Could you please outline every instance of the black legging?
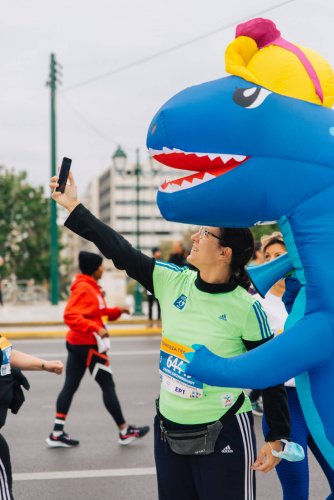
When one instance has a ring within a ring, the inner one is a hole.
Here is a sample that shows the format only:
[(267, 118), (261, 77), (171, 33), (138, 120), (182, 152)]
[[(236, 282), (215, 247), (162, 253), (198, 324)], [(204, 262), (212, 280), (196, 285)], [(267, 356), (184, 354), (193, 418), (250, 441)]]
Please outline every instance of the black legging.
[(12, 487), (12, 472), (10, 458), (9, 448), (7, 443), (1, 433), (0, 435), (0, 498), (3, 500), (13, 500)]
[(66, 369), (65, 383), (58, 397), (56, 405), (57, 413), (67, 414), (69, 410), (74, 395), (78, 388), (87, 367), (91, 374), (99, 385), (102, 391), (104, 405), (119, 427), (126, 422), (125, 421), (115, 389), (115, 385), (113, 379), (107, 356), (98, 353), (95, 345), (75, 345), (66, 343), (68, 354)]

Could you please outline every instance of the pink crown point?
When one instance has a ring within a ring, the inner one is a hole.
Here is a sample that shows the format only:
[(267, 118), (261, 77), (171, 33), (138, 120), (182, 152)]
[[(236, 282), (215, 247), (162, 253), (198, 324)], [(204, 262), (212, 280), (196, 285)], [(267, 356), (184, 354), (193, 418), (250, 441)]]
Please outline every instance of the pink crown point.
[(271, 20), (262, 18), (255, 18), (244, 23), (237, 25), (236, 30), (236, 37), (243, 36), (250, 37), (256, 42), (258, 47), (261, 48), (273, 42), (279, 38), (281, 34), (279, 30), (277, 29), (275, 24)]

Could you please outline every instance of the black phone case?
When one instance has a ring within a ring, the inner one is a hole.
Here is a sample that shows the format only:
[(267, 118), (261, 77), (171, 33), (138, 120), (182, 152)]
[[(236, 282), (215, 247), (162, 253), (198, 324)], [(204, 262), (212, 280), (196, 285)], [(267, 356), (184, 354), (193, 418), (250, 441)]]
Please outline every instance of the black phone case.
[(58, 182), (59, 186), (55, 190), (58, 191), (62, 193), (64, 193), (66, 186), (72, 161), (70, 158), (64, 157), (62, 161), (62, 162), (59, 174)]

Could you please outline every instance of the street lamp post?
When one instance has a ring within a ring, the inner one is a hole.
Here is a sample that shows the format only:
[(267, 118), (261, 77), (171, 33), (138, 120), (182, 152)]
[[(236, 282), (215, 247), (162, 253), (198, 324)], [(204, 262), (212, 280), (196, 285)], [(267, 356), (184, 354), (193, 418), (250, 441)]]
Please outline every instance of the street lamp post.
[[(139, 148), (136, 148), (136, 164), (135, 168), (136, 182), (136, 245), (138, 250), (140, 250), (140, 182), (141, 170), (139, 158)], [(135, 301), (135, 307), (133, 315), (136, 316), (143, 315), (142, 304), (142, 288), (140, 284), (136, 282), (134, 295)]]
[[(139, 251), (140, 249), (140, 183), (141, 171), (139, 155), (139, 147), (136, 150), (136, 163), (134, 173), (136, 177), (136, 246)], [(127, 157), (125, 153), (119, 145), (117, 149), (112, 157), (117, 172), (124, 174), (126, 173), (125, 169), (126, 165)], [(143, 316), (142, 303), (142, 287), (140, 283), (136, 282), (134, 294), (134, 316)]]
[[(50, 216), (50, 292), (51, 290), (50, 296), (52, 305), (57, 305), (59, 298), (59, 266), (58, 262), (59, 256), (58, 232), (57, 219), (57, 209), (56, 202), (51, 199)], [(55, 106), (57, 84), (59, 81), (56, 74), (59, 72), (58, 65), (54, 54), (51, 54), (50, 59), (50, 79), (47, 83), (50, 87), (50, 109), (51, 131), (51, 176), (56, 176), (56, 104)]]

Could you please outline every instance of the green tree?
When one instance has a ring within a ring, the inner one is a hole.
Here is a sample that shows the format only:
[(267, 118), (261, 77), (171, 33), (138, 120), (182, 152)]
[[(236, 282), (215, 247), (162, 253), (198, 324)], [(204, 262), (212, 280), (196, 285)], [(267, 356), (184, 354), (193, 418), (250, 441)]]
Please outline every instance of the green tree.
[(27, 172), (21, 172), (17, 173), (0, 165), (0, 253), (5, 259), (3, 278), (13, 273), (19, 279), (34, 279), (39, 283), (49, 279), (49, 262), (50, 258), (49, 245), (49, 202), (45, 197), (42, 187), (32, 187), (27, 181)]

